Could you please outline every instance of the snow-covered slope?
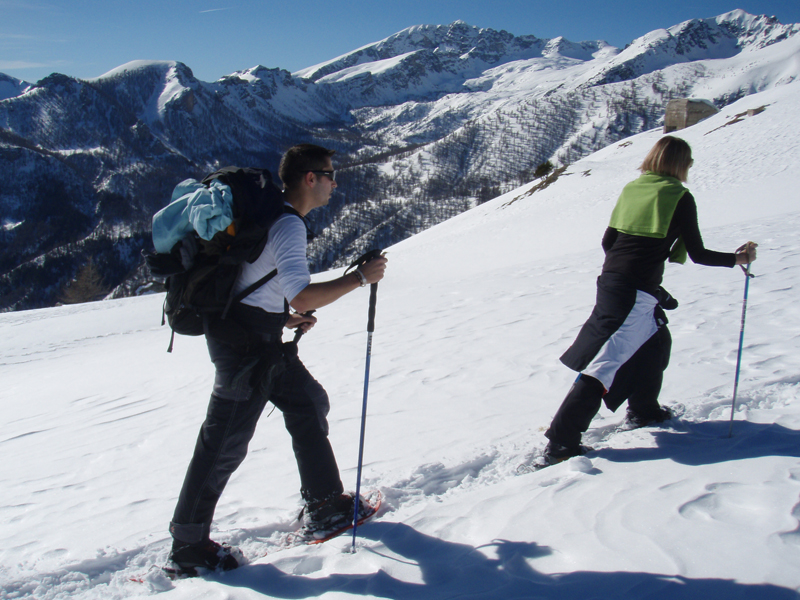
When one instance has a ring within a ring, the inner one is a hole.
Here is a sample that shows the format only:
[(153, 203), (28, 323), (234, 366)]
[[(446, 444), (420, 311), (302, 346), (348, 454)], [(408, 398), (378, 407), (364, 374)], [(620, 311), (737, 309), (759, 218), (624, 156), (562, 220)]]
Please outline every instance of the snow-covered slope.
[[(740, 270), (670, 265), (663, 283), (682, 303), (670, 316), (674, 347), (661, 401), (684, 406), (684, 416), (672, 426), (610, 434), (622, 416), (603, 409), (585, 437), (598, 451), (534, 474), (516, 475), (516, 467), (544, 441), (543, 432), (574, 376), (557, 361), (589, 313), (602, 257), (599, 241), (617, 195), (661, 132), (654, 130), (634, 136), (574, 163), (545, 189), (535, 181), (390, 248), (388, 277), (379, 285), (377, 323), (373, 345), (363, 486), (382, 489), (386, 503), (375, 521), (361, 528), (355, 555), (347, 537), (318, 546), (278, 551), (279, 536), (296, 526), (299, 482), (280, 415), (263, 416), (246, 461), (233, 477), (218, 507), (214, 538), (240, 545), (253, 561), (235, 572), (172, 584), (150, 567), (165, 558), (168, 546), (166, 528), (207, 400), (213, 373), (201, 338), (178, 338), (174, 354), (166, 354), (169, 332), (159, 326), (162, 297), (156, 296), (0, 315), (0, 449), (0, 584), (4, 598), (132, 598), (162, 592), (169, 599), (337, 598), (444, 598), (797, 599), (800, 586), (800, 314), (796, 289), (800, 285), (797, 192), (800, 182), (800, 82), (741, 99), (707, 121), (680, 133), (693, 145), (695, 162), (688, 185), (698, 200), (700, 225), (708, 248), (730, 250), (749, 239), (761, 243), (750, 288), (738, 406), (731, 439), (727, 431), (745, 279)], [(301, 341), (301, 356), (332, 397), (331, 436), (346, 486), (354, 489), (366, 341), (367, 294), (356, 292), (318, 313), (321, 322)]]
[(30, 87), (30, 84), (24, 81), (0, 73), (0, 101), (21, 95)]

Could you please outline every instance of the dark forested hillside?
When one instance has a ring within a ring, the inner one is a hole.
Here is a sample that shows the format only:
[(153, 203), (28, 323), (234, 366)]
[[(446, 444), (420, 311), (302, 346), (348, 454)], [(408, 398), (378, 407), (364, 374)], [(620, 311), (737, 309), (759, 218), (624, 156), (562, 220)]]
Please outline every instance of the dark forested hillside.
[[(798, 27), (737, 11), (712, 19), (690, 21), (645, 35), (621, 50), (599, 41), (575, 44), (561, 38), (545, 40), (472, 27), (463, 23), (411, 28), (339, 59), (295, 73), (258, 67), (209, 83), (196, 80), (188, 66), (174, 62), (133, 62), (91, 81), (54, 74), (33, 85), (4, 77), (0, 110), (0, 311), (55, 305), (89, 267), (114, 297), (154, 289), (139, 252), (148, 245), (151, 215), (169, 201), (172, 188), (186, 177), (199, 178), (225, 164), (276, 168), (282, 151), (297, 142), (314, 142), (336, 149), (339, 187), (330, 205), (312, 215), (321, 234), (309, 251), (315, 271), (338, 265), (371, 246), (385, 247), (535, 178), (542, 164), (564, 165), (627, 136), (662, 125), (665, 105), (671, 98), (703, 97), (722, 107), (748, 93), (791, 82), (797, 75)], [(774, 65), (775, 77), (764, 79), (764, 64)]]

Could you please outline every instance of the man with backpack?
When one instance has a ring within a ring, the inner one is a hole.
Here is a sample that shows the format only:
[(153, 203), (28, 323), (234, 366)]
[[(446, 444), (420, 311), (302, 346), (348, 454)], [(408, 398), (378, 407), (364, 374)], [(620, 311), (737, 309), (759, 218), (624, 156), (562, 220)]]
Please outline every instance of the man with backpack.
[(356, 500), (344, 490), (328, 436), (329, 399), (323, 387), (312, 377), (298, 357), (296, 342), (282, 343), (283, 327), (305, 332), (315, 325), (317, 319), (308, 313), (331, 303), (357, 288), (382, 280), (388, 260), (381, 256), (336, 279), (312, 284), (305, 254), (309, 231), (305, 216), (313, 209), (326, 205), (337, 186), (331, 158), (335, 151), (307, 143), (290, 148), (282, 158), (278, 174), (284, 186), (285, 211), (269, 229), (266, 245), (254, 262), (245, 262), (233, 289), (236, 295), (277, 270), (268, 281), (231, 306), (226, 317), (249, 332), (246, 340), (233, 341), (207, 332), (207, 344), (216, 373), (210, 402), (170, 525), (173, 542), (170, 558), (180, 573), (195, 574), (195, 567), (228, 570), (239, 566), (231, 548), (212, 541), (209, 535), (216, 504), (230, 477), (243, 460), (259, 418), (268, 400), (281, 410), (290, 436), (301, 480), (301, 494), (306, 503), (303, 512), (303, 526), (310, 531), (339, 527), (352, 523)]

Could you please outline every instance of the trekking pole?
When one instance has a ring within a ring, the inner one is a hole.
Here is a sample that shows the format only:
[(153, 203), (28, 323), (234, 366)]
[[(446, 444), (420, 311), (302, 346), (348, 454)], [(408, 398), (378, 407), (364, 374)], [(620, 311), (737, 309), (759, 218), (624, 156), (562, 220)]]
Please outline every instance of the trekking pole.
[[(305, 332), (302, 328), (298, 326), (296, 330), (294, 336), (293, 341), (296, 345)], [(311, 316), (315, 311), (313, 309), (300, 314), (304, 316)]]
[(743, 302), (740, 329), (739, 342), (734, 385), (730, 419), (729, 434), (728, 438), (732, 437), (732, 432), (736, 402), (736, 398), (740, 371), (745, 321), (748, 297), (749, 281), (754, 275), (750, 273), (750, 262), (746, 267), (742, 266), (745, 276), (745, 282)]
[[(353, 532), (351, 553), (356, 551), (356, 535), (358, 524), (358, 516), (360, 500), (360, 494), (361, 474), (362, 470), (368, 395), (369, 375), (371, 356), (372, 338), (375, 327), (375, 319), (378, 283), (373, 283), (370, 287), (370, 293), (367, 330), (368, 334), (367, 341), (365, 376), (362, 406), (360, 437), (357, 473), (356, 491), (354, 501)], [(372, 250), (358, 259), (350, 266), (360, 266), (381, 255), (382, 250)]]

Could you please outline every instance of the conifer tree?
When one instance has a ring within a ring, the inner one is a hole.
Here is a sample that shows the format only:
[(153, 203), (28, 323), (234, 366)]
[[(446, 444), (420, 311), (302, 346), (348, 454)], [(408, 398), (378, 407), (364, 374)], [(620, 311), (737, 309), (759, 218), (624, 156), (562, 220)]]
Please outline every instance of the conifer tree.
[(61, 295), (61, 302), (65, 304), (75, 304), (94, 301), (98, 300), (108, 294), (108, 290), (103, 281), (103, 279), (93, 261), (90, 257), (88, 262), (80, 269), (75, 277), (64, 289)]

